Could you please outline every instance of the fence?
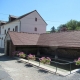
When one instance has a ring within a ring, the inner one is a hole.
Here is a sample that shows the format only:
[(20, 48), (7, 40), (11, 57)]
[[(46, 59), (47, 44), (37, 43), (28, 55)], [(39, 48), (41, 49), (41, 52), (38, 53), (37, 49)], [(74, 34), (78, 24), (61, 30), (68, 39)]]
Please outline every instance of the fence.
[[(49, 65), (54, 64), (55, 64), (56, 70), (56, 74), (58, 70), (58, 68), (59, 66), (57, 65), (60, 65), (64, 67), (64, 64), (65, 66), (68, 65), (70, 73), (71, 75), (71, 69), (72, 71), (71, 67), (72, 68), (71, 64), (75, 62), (65, 60), (59, 59), (51, 58), (51, 64)], [(36, 60), (39, 64), (40, 67), (41, 63), (38, 56), (37, 58), (36, 56)], [(58, 62), (57, 62), (57, 60), (60, 61), (62, 62)], [(65, 63), (61, 63), (63, 62), (67, 62)], [(29, 62), (29, 59), (28, 60)]]

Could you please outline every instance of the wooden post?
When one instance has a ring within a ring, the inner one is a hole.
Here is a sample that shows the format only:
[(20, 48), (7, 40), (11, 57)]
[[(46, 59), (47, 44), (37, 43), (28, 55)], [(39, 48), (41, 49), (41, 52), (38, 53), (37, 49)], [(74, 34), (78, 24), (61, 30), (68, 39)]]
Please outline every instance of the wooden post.
[(71, 73), (71, 62), (70, 64), (70, 75)]

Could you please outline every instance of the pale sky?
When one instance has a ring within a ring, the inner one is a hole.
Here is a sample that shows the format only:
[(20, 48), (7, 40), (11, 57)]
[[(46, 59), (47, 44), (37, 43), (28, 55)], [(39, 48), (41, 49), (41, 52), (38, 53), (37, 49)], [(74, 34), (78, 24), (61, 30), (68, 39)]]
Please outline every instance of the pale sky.
[(53, 25), (56, 29), (60, 24), (64, 24), (68, 21), (72, 19), (80, 21), (80, 0), (0, 0), (0, 20), (2, 20), (7, 21), (8, 19), (9, 14), (15, 15), (16, 16), (20, 16), (34, 10), (37, 10), (39, 13), (47, 23), (48, 24), (47, 29), (48, 32), (51, 28)]

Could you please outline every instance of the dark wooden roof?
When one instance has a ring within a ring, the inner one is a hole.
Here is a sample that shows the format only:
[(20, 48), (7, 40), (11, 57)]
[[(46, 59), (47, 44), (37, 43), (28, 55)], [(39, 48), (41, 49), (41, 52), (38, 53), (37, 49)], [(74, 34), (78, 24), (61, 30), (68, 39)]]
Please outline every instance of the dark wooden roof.
[(14, 45), (37, 45), (38, 39), (40, 35), (39, 34), (35, 34), (25, 33), (13, 32), (9, 32), (10, 37)]
[(47, 33), (39, 34), (25, 33), (13, 32), (9, 32), (9, 34), (14, 45), (34, 45), (49, 46), (64, 47), (80, 47), (80, 31), (70, 31), (72, 32), (67, 32), (53, 33)]
[(72, 31), (70, 32), (65, 32), (55, 33), (47, 34), (43, 34), (39, 37), (39, 41), (38, 44), (42, 45), (42, 44), (50, 46), (54, 46), (63, 47), (80, 47), (80, 31)]

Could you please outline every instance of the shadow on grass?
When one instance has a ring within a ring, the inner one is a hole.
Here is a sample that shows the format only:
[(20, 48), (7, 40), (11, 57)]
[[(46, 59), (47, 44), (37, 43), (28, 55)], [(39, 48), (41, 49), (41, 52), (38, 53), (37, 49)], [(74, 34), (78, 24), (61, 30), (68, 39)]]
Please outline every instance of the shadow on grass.
[(44, 73), (48, 73), (48, 71), (44, 69), (39, 69), (38, 72)]

